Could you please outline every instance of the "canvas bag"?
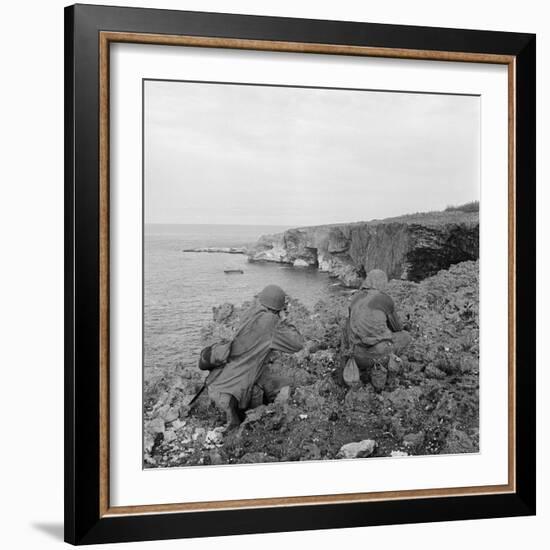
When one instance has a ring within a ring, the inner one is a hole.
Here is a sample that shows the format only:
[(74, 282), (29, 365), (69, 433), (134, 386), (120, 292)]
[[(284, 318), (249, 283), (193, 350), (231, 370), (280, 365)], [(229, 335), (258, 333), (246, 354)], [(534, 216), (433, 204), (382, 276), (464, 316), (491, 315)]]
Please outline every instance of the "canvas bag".
[(389, 372), (393, 374), (398, 374), (402, 371), (403, 366), (401, 358), (396, 355), (393, 353), (389, 355), (388, 366), (388, 372)]
[(228, 342), (221, 342), (213, 344), (204, 348), (201, 351), (198, 364), (199, 369), (209, 371), (208, 375), (204, 381), (204, 383), (187, 406), (189, 411), (208, 385), (219, 376), (229, 358), (230, 353), (231, 353), (232, 341)]
[(199, 369), (204, 370), (211, 370), (225, 365), (229, 357), (231, 350), (232, 342), (219, 342), (206, 347), (201, 351), (199, 361)]
[(347, 386), (352, 387), (356, 386), (360, 384), (360, 372), (357, 363), (352, 355), (347, 361), (343, 371), (343, 377), (344, 381)]

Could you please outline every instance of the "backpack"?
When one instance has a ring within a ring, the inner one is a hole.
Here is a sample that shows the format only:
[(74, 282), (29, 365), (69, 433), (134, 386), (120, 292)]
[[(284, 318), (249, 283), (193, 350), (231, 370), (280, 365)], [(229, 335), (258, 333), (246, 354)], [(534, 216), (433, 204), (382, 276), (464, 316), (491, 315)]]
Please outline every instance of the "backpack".
[(189, 410), (190, 410), (203, 392), (210, 383), (218, 377), (228, 360), (231, 351), (232, 341), (230, 342), (221, 342), (213, 344), (202, 349), (200, 355), (198, 365), (199, 369), (210, 371), (203, 384), (188, 405)]
[(231, 350), (232, 342), (219, 342), (206, 347), (201, 351), (198, 364), (199, 370), (212, 370), (223, 366), (227, 363)]

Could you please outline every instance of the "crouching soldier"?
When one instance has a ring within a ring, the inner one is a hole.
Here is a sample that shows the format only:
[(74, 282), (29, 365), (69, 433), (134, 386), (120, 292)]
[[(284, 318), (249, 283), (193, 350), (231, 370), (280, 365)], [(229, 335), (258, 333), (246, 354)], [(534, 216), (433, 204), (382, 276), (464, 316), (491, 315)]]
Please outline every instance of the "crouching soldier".
[(347, 346), (359, 369), (362, 381), (369, 381), (378, 390), (382, 390), (387, 382), (388, 365), (392, 356), (399, 356), (410, 342), (411, 338), (408, 332), (404, 331), (395, 310), (395, 306), (391, 297), (384, 292), (386, 288), (388, 280), (384, 271), (375, 268), (369, 272), (359, 291), (354, 296), (350, 302), (346, 333), (347, 341)]
[(259, 304), (252, 307), (245, 315), (232, 343), (230, 354), (227, 362), (219, 374), (208, 386), (209, 396), (226, 415), (228, 429), (240, 424), (239, 412), (263, 404), (264, 396), (269, 400), (273, 399), (279, 388), (274, 386), (264, 372), (264, 362), (271, 350), (289, 353), (299, 352), (304, 347), (304, 340), (296, 328), (284, 321), (285, 293), (281, 288), (275, 285), (267, 285), (259, 295)]

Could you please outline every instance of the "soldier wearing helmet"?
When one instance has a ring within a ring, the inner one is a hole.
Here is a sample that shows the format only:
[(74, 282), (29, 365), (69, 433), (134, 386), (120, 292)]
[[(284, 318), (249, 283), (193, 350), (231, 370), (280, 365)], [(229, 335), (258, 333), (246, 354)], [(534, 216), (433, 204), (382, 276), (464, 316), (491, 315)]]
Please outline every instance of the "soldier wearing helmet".
[(285, 306), (286, 295), (282, 289), (276, 285), (267, 285), (258, 296), (258, 302), (245, 315), (233, 341), (228, 361), (219, 374), (208, 386), (209, 396), (226, 415), (228, 428), (240, 424), (239, 412), (251, 407), (262, 404), (264, 397), (268, 399), (274, 398), (273, 392), (277, 393), (278, 389), (271, 384), (264, 372), (264, 363), (271, 350), (289, 353), (299, 352), (304, 347), (304, 341), (297, 329), (284, 321), (281, 316)]
[(396, 311), (392, 298), (384, 292), (388, 282), (385, 271), (374, 269), (367, 274), (359, 292), (355, 294), (350, 303), (347, 327), (347, 337), (350, 353), (355, 360), (361, 374), (361, 379), (371, 382), (374, 387), (379, 390), (384, 388), (387, 378), (387, 367), (391, 356), (398, 356), (410, 342), (411, 338), (408, 332), (404, 331)]

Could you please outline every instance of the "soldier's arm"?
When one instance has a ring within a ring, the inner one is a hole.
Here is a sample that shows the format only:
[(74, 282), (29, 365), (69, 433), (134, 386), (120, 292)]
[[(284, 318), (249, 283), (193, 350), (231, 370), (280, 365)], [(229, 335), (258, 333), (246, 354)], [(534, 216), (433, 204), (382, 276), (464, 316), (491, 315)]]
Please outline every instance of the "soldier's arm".
[(273, 349), (287, 353), (295, 353), (301, 350), (304, 346), (304, 339), (297, 329), (293, 326), (287, 323), (279, 322), (273, 331), (272, 342), (271, 346)]
[(395, 310), (395, 306), (393, 301), (391, 297), (384, 293), (380, 293), (372, 303), (371, 301), (371, 308), (374, 305), (375, 308), (383, 311), (386, 316), (386, 323), (389, 329), (393, 332), (399, 332), (403, 330), (401, 322)]
[(390, 302), (388, 309), (386, 312), (387, 318), (387, 322), (388, 326), (392, 332), (399, 332), (403, 330), (403, 327), (398, 315), (397, 314), (394, 303), (392, 299), (388, 297)]

